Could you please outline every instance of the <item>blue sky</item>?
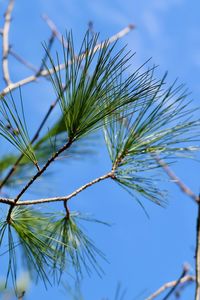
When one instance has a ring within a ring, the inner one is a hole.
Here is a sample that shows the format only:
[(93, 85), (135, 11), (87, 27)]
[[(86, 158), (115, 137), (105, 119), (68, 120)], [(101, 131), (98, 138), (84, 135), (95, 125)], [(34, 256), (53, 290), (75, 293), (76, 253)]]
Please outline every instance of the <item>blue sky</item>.
[[(176, 279), (181, 273), (183, 263), (188, 262), (194, 268), (196, 206), (170, 182), (163, 173), (163, 186), (169, 190), (169, 205), (164, 209), (156, 206), (146, 201), (144, 204), (150, 216), (149, 220), (135, 201), (115, 184), (111, 182), (104, 182), (91, 188), (72, 200), (70, 208), (94, 214), (97, 218), (107, 221), (114, 225), (110, 228), (102, 226), (90, 226), (88, 231), (102, 251), (106, 254), (109, 264), (102, 263), (105, 273), (102, 279), (94, 274), (90, 279), (87, 275), (82, 284), (83, 294), (87, 300), (99, 299), (108, 296), (111, 300), (119, 281), (127, 291), (127, 299), (143, 299), (165, 282)], [(75, 0), (43, 0), (27, 1), (16, 1), (11, 32), (11, 43), (16, 51), (37, 66), (42, 56), (42, 48), (41, 43), (49, 38), (49, 30), (40, 17), (45, 12), (55, 22), (62, 33), (67, 29), (73, 30), (76, 41), (80, 41), (87, 27), (88, 21), (93, 21), (95, 30), (100, 32), (102, 38), (107, 38), (132, 22), (137, 28), (119, 42), (136, 53), (133, 63), (133, 67), (138, 66), (151, 57), (154, 64), (159, 65), (158, 75), (162, 75), (167, 69), (169, 73), (169, 83), (178, 77), (180, 82), (184, 82), (192, 93), (191, 97), (194, 101), (194, 105), (199, 105), (200, 89), (199, 81), (200, 73), (200, 21), (199, 17), (200, 5), (198, 0), (189, 1), (185, 0), (155, 0), (149, 1), (113, 0), (109, 1)], [(76, 160), (70, 161), (67, 170), (59, 165), (55, 170), (63, 175), (57, 177), (48, 191), (43, 191), (43, 195), (65, 194), (86, 182), (103, 174), (109, 169), (110, 165), (103, 142), (99, 142), (97, 156), (88, 156), (82, 160)], [(50, 85), (42, 79), (39, 83), (24, 87), (23, 92), (25, 107), (29, 115), (30, 131), (34, 133), (38, 121), (43, 116), (54, 97)], [(173, 166), (176, 172), (197, 194), (200, 190), (200, 185), (198, 176), (199, 162), (188, 160)], [(27, 296), (28, 300), (46, 298), (50, 300), (55, 298), (66, 299), (66, 292), (63, 287), (50, 288), (47, 292), (40, 283), (36, 288), (33, 284)], [(11, 76), (14, 80), (18, 80), (31, 73), (12, 60)], [(194, 285), (184, 291), (182, 300), (191, 299), (194, 292)], [(0, 11), (4, 10), (7, 1), (0, 1)], [(56, 110), (54, 116), (58, 114), (60, 110)], [(69, 281), (67, 275), (63, 281)], [(2, 80), (0, 86), (4, 86)]]

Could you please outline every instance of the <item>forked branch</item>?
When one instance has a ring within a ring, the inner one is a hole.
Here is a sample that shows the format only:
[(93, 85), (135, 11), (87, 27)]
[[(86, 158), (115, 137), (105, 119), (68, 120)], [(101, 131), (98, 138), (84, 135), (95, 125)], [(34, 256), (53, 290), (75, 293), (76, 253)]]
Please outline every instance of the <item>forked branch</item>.
[(195, 277), (191, 275), (187, 275), (183, 277), (179, 280), (176, 280), (166, 283), (163, 285), (156, 291), (147, 298), (144, 300), (152, 300), (156, 298), (162, 293), (166, 291), (167, 289), (177, 287), (177, 283), (182, 285), (185, 284), (192, 282), (196, 281), (195, 280)]
[(66, 196), (55, 197), (49, 198), (38, 199), (34, 200), (30, 200), (16, 201), (16, 199), (4, 198), (0, 198), (0, 203), (8, 204), (9, 205), (14, 206), (12, 205), (19, 206), (35, 205), (40, 204), (54, 202), (65, 202), (76, 196), (80, 193), (86, 189), (99, 182), (109, 178), (113, 178), (113, 171), (111, 171), (102, 176), (99, 177), (91, 181), (77, 189), (73, 192)]

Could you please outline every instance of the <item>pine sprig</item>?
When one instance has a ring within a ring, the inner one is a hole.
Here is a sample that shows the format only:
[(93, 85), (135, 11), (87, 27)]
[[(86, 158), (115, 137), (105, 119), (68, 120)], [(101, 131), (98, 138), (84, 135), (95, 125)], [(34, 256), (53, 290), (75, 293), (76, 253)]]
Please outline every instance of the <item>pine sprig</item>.
[(123, 113), (117, 115), (113, 118), (113, 122), (108, 126), (105, 126), (104, 135), (110, 157), (113, 165), (113, 169), (115, 173), (115, 180), (122, 186), (126, 188), (130, 191), (133, 190), (135, 197), (142, 196), (158, 204), (163, 204), (165, 200), (164, 194), (159, 186), (159, 177), (156, 178), (154, 170), (160, 166), (155, 158), (158, 155), (168, 160), (173, 158), (182, 153), (186, 154), (200, 148), (191, 145), (199, 140), (199, 129), (200, 121), (193, 118), (194, 110), (190, 108), (190, 101), (187, 100), (187, 93), (182, 86), (178, 86), (174, 83), (170, 88), (164, 89), (166, 74), (150, 96), (148, 95), (139, 110), (135, 101), (135, 106), (128, 116)]
[(72, 266), (73, 270), (74, 269), (76, 276), (83, 276), (83, 269), (90, 275), (93, 268), (101, 277), (103, 271), (98, 262), (98, 258), (105, 259), (104, 254), (95, 246), (93, 242), (84, 232), (81, 228), (79, 223), (83, 220), (95, 222), (100, 223), (104, 223), (94, 219), (90, 219), (88, 216), (84, 216), (77, 212), (71, 212), (67, 218), (64, 214), (62, 218), (51, 223), (49, 227), (50, 235), (48, 238), (51, 242), (51, 246), (55, 249), (55, 254), (58, 255), (54, 258), (55, 260), (55, 264), (53, 270), (53, 276), (58, 283), (60, 281), (60, 277), (64, 271), (66, 269), (70, 271)]
[(30, 274), (32, 278), (36, 280), (39, 278), (43, 281), (45, 285), (51, 281), (51, 278), (49, 278), (49, 269), (54, 265), (55, 249), (52, 249), (44, 237), (44, 231), (46, 231), (49, 223), (52, 219), (45, 215), (34, 210), (25, 208), (15, 207), (12, 212), (11, 217), (9, 223), (6, 221), (2, 222), (0, 228), (0, 245), (6, 239), (5, 232), (9, 233), (8, 234), (8, 241), (3, 243), (8, 244), (7, 249), (2, 255), (8, 254), (8, 264), (6, 285), (11, 274), (12, 281), (15, 287), (19, 266), (15, 262), (20, 260), (16, 258), (19, 253), (15, 250), (19, 248), (22, 254), (22, 262), (25, 268)]
[[(66, 37), (68, 48), (63, 50), (65, 65), (64, 74), (60, 70), (56, 70), (56, 66), (53, 59), (49, 54), (50, 65), (55, 71), (53, 75), (49, 72), (54, 87), (57, 95), (60, 99), (59, 103), (62, 111), (68, 136), (73, 139), (79, 138), (102, 126), (105, 120), (109, 121), (110, 117), (117, 111), (123, 110), (133, 103), (137, 100), (137, 104), (141, 103), (147, 94), (151, 93), (156, 83), (151, 79), (152, 69), (142, 72), (138, 69), (129, 77), (125, 76), (127, 72), (132, 55), (125, 52), (125, 47), (115, 53), (116, 44), (111, 46), (108, 42), (104, 43), (101, 49), (97, 53), (96, 46), (99, 35), (90, 36), (89, 32), (87, 32), (80, 48), (78, 55), (76, 57), (74, 48), (73, 37), (71, 33)], [(59, 58), (57, 54), (57, 62), (59, 65)]]
[(9, 222), (3, 220), (0, 224), (0, 246), (7, 245), (5, 251), (0, 256), (8, 255), (6, 282), (6, 287), (10, 277), (16, 290), (17, 275), (20, 268), (20, 262), (17, 258), (20, 250), (22, 256), (21, 263), (25, 271), (29, 273), (31, 278), (36, 280), (41, 279), (46, 286), (53, 281), (59, 283), (64, 272), (66, 271), (71, 272), (74, 268), (74, 273), (78, 276), (83, 276), (83, 269), (90, 275), (93, 268), (101, 277), (103, 271), (98, 262), (98, 258), (105, 259), (104, 254), (95, 246), (93, 242), (84, 232), (79, 223), (84, 220), (108, 225), (107, 224), (91, 218), (87, 215), (83, 215), (77, 212), (71, 212), (68, 218), (64, 213), (59, 220), (57, 214), (44, 214), (35, 210), (26, 208), (15, 207), (12, 212)]

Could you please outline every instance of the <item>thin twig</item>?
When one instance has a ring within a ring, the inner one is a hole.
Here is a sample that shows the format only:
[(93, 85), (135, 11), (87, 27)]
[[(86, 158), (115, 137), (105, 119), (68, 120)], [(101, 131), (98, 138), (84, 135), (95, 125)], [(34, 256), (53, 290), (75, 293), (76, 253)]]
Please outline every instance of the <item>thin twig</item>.
[(84, 190), (99, 182), (109, 178), (113, 178), (113, 171), (107, 173), (106, 174), (95, 179), (82, 186), (73, 192), (66, 196), (57, 197), (38, 199), (34, 200), (30, 200), (16, 201), (16, 199), (4, 198), (0, 198), (0, 203), (8, 204), (9, 205), (14, 206), (12, 205), (19, 206), (33, 205), (40, 204), (54, 202), (58, 202), (60, 201), (65, 202), (69, 200), (77, 195)]
[(195, 300), (199, 300), (200, 298), (200, 202), (198, 202), (197, 222), (196, 233), (196, 251), (195, 255), (196, 267), (196, 285), (195, 296)]
[[(34, 75), (32, 75), (30, 76), (25, 78), (17, 82), (9, 84), (6, 88), (1, 91), (0, 94), (1, 96), (5, 96), (7, 94), (11, 91), (19, 87), (35, 81), (39, 78)], [(94, 49), (94, 53), (98, 51), (104, 47), (106, 42), (107, 43), (110, 44), (121, 38), (130, 32), (134, 27), (133, 25), (129, 25), (122, 30), (108, 39), (108, 40), (98, 44), (96, 46)], [(44, 70), (40, 73), (40, 77), (44, 77), (48, 76), (56, 71), (56, 72), (61, 70), (65, 68), (65, 63), (58, 65), (54, 68), (52, 68), (48, 70)], [(80, 58), (84, 58), (86, 54), (87, 53), (83, 53)]]
[(35, 72), (37, 72), (37, 68), (33, 65), (27, 61), (18, 54), (11, 48), (10, 47), (9, 53), (17, 60), (22, 64), (24, 65), (29, 69)]
[(170, 288), (174, 288), (172, 287), (177, 286), (177, 282), (179, 282), (179, 284), (184, 284), (188, 282), (194, 282), (195, 280), (195, 276), (189, 275), (187, 275), (182, 278), (180, 279), (182, 280), (176, 280), (166, 283), (163, 285), (156, 291), (147, 298), (144, 300), (152, 300), (159, 296), (162, 293), (167, 289)]
[(63, 45), (66, 49), (68, 44), (67, 42), (63, 37), (62, 35), (57, 28), (57, 27), (53, 21), (51, 21), (53, 20), (49, 18), (48, 15), (44, 14), (42, 16), (43, 19), (46, 23), (54, 35), (58, 40), (62, 45), (63, 43)]
[(159, 156), (155, 155), (153, 157), (157, 162), (163, 169), (172, 181), (173, 182), (179, 187), (181, 191), (191, 198), (191, 199), (197, 203), (199, 203), (199, 197), (188, 187), (182, 182), (170, 168), (166, 162), (158, 157)]
[(6, 11), (4, 16), (5, 20), (3, 29), (2, 34), (3, 39), (2, 40), (2, 50), (3, 54), (2, 61), (3, 77), (6, 84), (6, 85), (10, 86), (8, 85), (12, 84), (10, 78), (8, 62), (9, 48), (9, 33), (11, 20), (11, 16), (14, 6), (14, 4), (15, 0), (10, 0)]

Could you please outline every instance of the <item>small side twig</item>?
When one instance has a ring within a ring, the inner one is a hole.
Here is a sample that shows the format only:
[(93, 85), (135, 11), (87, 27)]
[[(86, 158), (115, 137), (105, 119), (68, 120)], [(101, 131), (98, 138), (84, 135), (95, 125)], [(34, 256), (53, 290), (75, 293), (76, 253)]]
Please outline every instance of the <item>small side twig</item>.
[(8, 61), (9, 49), (9, 33), (11, 20), (11, 16), (14, 6), (14, 4), (15, 0), (10, 0), (8, 4), (7, 9), (4, 16), (5, 20), (3, 29), (2, 30), (2, 38), (3, 36), (2, 43), (2, 50), (3, 54), (2, 61), (3, 77), (6, 84), (7, 85), (9, 86), (11, 83), (9, 71)]
[(65, 48), (67, 48), (67, 41), (64, 39), (63, 38), (62, 34), (60, 33), (52, 19), (50, 19), (48, 15), (44, 14), (43, 13), (42, 17), (44, 21), (45, 21), (47, 25), (50, 29), (52, 33)]
[(29, 69), (35, 72), (37, 72), (37, 68), (29, 62), (27, 61), (18, 54), (17, 54), (11, 47), (9, 51), (10, 55), (11, 55), (22, 64), (28, 68)]
[(70, 211), (68, 205), (68, 203), (69, 202), (65, 201), (63, 202), (66, 213), (66, 219), (69, 220), (70, 216)]

